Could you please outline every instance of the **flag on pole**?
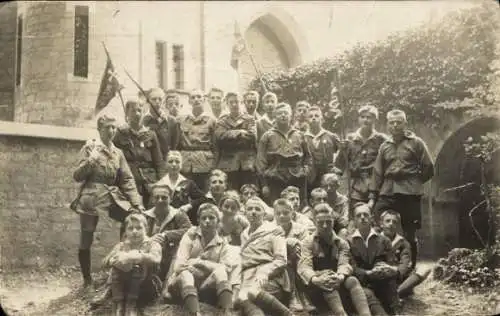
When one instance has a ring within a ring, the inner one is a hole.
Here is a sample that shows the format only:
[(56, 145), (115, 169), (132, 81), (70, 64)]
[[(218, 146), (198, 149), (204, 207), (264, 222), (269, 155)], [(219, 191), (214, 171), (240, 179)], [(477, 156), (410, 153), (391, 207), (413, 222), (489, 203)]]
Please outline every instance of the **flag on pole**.
[(117, 77), (116, 72), (108, 51), (103, 43), (104, 48), (107, 56), (107, 60), (104, 72), (102, 77), (95, 108), (95, 114), (99, 113), (99, 112), (105, 108), (116, 95), (123, 87), (119, 82)]
[(231, 61), (231, 67), (235, 69), (237, 69), (239, 60), (245, 48), (245, 41), (241, 32), (238, 24), (236, 20), (234, 23), (234, 43), (232, 48)]

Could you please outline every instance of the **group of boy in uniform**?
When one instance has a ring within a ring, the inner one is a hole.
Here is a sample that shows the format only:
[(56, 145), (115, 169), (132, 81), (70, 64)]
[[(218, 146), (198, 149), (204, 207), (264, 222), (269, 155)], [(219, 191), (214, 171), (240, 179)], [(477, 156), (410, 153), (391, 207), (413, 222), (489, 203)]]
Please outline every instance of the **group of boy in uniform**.
[[(224, 316), (237, 307), (245, 315), (288, 315), (305, 309), (317, 314), (334, 315), (393, 315), (400, 310), (400, 299), (412, 293), (412, 289), (426, 278), (429, 271), (416, 271), (417, 247), (416, 231), (420, 228), (422, 185), (433, 177), (433, 163), (424, 141), (407, 129), (407, 118), (402, 110), (391, 110), (386, 115), (389, 136), (373, 129), (380, 113), (373, 105), (364, 105), (358, 110), (360, 127), (343, 140), (326, 128), (322, 108), (303, 101), (296, 103), (295, 114), (289, 104), (278, 102), (276, 94), (269, 92), (260, 97), (256, 91), (247, 91), (242, 98), (236, 93), (212, 89), (206, 96), (201, 90), (192, 90), (189, 96), (190, 114), (180, 115), (179, 95), (155, 87), (137, 100), (125, 103), (127, 125), (118, 127), (114, 118), (102, 115), (98, 120), (99, 139), (90, 140), (84, 146), (73, 178), (82, 185), (72, 208), (80, 215), (81, 235), (78, 256), (85, 288), (92, 288), (91, 247), (100, 214), (105, 214), (122, 223), (119, 242), (103, 261), (110, 270), (104, 299), (112, 298), (114, 316), (137, 315), (139, 308), (159, 296), (164, 300), (179, 303), (192, 315), (199, 315), (199, 300), (219, 307)], [(348, 196), (337, 191), (343, 174), (349, 178)], [(207, 99), (213, 113), (204, 111)]]

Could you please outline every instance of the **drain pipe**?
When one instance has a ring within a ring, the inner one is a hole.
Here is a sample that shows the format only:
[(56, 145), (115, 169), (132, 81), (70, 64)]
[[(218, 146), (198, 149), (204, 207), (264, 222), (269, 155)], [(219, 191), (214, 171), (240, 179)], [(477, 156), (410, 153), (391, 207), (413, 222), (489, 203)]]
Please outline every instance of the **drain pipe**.
[(206, 87), (206, 76), (205, 43), (205, 14), (204, 1), (200, 1), (200, 56), (200, 79), (201, 89), (204, 91)]

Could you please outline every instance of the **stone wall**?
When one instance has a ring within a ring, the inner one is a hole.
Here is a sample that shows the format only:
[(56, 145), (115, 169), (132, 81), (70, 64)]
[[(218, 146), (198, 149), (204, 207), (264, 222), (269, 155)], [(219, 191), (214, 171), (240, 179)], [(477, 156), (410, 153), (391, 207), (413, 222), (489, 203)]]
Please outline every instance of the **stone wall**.
[[(7, 272), (27, 268), (44, 268), (78, 264), (77, 253), (79, 238), (79, 218), (67, 206), (77, 193), (78, 185), (72, 178), (73, 169), (78, 160), (78, 153), (85, 141), (77, 139), (87, 136), (81, 130), (71, 129), (55, 130), (49, 126), (45, 127), (44, 137), (25, 136), (30, 129), (28, 125), (23, 134), (17, 133), (18, 135), (4, 133), (6, 129), (12, 130), (14, 124), (6, 126), (2, 123), (0, 139), (0, 182), (2, 189), (0, 193), (1, 208), (0, 229), (1, 260), (0, 268)], [(103, 215), (99, 223), (94, 244), (93, 268), (98, 268), (103, 257), (118, 240), (119, 226)], [(51, 138), (58, 135), (67, 139)], [(76, 137), (68, 137), (72, 134), (80, 135)]]
[(13, 120), (14, 100), (15, 85), (16, 49), (17, 12), (17, 5), (14, 3), (2, 3), (0, 6), (0, 41), (1, 45), (0, 54), (0, 120)]

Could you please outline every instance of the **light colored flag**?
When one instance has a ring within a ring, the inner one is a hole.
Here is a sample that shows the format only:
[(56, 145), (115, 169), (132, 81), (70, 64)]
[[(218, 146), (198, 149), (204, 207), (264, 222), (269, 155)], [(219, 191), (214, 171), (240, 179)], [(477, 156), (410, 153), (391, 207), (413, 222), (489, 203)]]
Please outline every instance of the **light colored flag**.
[(242, 55), (244, 50), (245, 50), (245, 41), (241, 32), (238, 24), (236, 20), (234, 23), (234, 43), (232, 48), (231, 61), (231, 65), (234, 69), (238, 69), (239, 60)]

